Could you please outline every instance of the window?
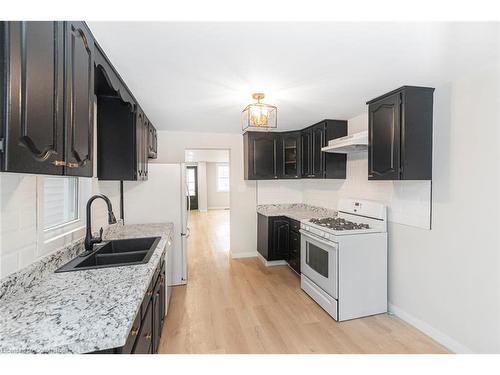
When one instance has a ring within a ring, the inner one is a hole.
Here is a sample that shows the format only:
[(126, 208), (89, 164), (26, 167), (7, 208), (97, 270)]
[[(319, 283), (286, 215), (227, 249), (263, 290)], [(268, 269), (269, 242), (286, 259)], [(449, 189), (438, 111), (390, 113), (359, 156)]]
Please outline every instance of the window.
[(228, 192), (229, 190), (229, 165), (227, 164), (218, 164), (216, 169), (217, 173), (216, 175), (217, 177), (217, 191), (220, 192)]
[(92, 179), (88, 178), (45, 176), (37, 176), (37, 243), (36, 256), (43, 256), (61, 248), (84, 236), (85, 232), (84, 212), (86, 203), (92, 192)]
[(60, 226), (74, 221), (78, 219), (78, 208), (79, 204), (78, 193), (78, 179), (75, 177), (45, 177), (43, 187), (43, 229), (45, 230)]

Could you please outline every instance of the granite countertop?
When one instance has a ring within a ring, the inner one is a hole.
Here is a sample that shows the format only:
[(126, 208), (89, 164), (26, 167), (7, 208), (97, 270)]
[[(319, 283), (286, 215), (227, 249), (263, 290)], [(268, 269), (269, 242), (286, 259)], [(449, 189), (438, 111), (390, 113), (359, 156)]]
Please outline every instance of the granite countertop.
[[(80, 249), (70, 251), (64, 257), (57, 253), (58, 260), (37, 282), (23, 283), (27, 276), (22, 274), (11, 277), (8, 281), (15, 284), (5, 287), (0, 301), (0, 353), (82, 353), (119, 347), (124, 345), (155, 270), (165, 249), (172, 242), (173, 223), (115, 226), (105, 233), (105, 240), (124, 238), (162, 236), (148, 263), (144, 264), (60, 273), (53, 273), (54, 269), (68, 261), (76, 254), (84, 250), (80, 244), (72, 246)], [(42, 267), (47, 268), (46, 260)]]
[(315, 218), (320, 218), (336, 216), (337, 212), (334, 210), (316, 206), (300, 203), (298, 204), (279, 204), (257, 205), (257, 213), (261, 214), (265, 216), (285, 216), (295, 220), (302, 221), (300, 220)]

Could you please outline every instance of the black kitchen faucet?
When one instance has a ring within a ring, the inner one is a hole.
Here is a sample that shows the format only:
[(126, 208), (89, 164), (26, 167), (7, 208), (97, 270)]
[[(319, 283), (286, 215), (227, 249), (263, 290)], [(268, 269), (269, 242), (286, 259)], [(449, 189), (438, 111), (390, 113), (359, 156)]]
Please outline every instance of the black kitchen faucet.
[(98, 194), (91, 197), (88, 201), (86, 207), (86, 235), (84, 243), (86, 251), (79, 255), (82, 256), (86, 256), (90, 254), (93, 250), (93, 244), (102, 242), (103, 227), (100, 228), (99, 237), (93, 237), (91, 227), (91, 208), (92, 202), (98, 198), (102, 199), (106, 202), (107, 206), (108, 214), (108, 223), (112, 224), (116, 223), (116, 219), (112, 209), (112, 204), (108, 197), (102, 194)]

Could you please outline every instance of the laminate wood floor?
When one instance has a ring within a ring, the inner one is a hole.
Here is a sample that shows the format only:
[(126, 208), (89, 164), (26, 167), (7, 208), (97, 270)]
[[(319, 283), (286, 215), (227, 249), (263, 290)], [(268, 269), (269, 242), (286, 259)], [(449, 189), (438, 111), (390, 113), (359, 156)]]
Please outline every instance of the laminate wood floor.
[(287, 266), (265, 267), (258, 258), (231, 259), (229, 253), (229, 211), (218, 210), (205, 213), (193, 211), (190, 220), (191, 235), (188, 241), (188, 285), (174, 288), (159, 348), (159, 353), (447, 353), (446, 349), (416, 329), (394, 316), (385, 314), (339, 323), (335, 321), (300, 289), (300, 278)]

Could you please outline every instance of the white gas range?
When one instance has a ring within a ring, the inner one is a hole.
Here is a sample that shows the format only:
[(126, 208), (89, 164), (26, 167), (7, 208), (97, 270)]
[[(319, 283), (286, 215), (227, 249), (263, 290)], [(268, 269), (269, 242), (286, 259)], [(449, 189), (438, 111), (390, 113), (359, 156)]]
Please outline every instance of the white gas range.
[(341, 199), (338, 205), (338, 216), (330, 218), (306, 219), (301, 221), (301, 288), (336, 320), (341, 321), (387, 312), (387, 222), (385, 205), (376, 202), (350, 199)]

